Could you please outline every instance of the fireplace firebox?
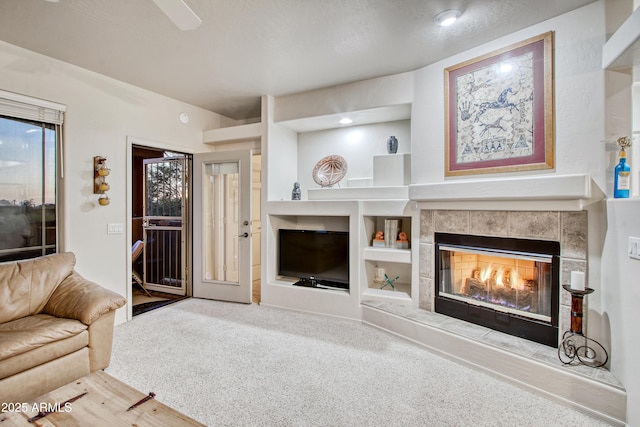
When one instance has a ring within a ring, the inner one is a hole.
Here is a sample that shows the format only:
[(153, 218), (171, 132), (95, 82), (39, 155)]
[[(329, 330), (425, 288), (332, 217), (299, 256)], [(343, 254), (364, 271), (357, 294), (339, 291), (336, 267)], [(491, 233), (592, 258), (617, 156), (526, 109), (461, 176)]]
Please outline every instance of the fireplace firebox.
[(560, 242), (536, 240), (441, 233), (435, 233), (435, 311), (453, 317), (526, 339), (557, 348), (558, 344), (559, 272)]

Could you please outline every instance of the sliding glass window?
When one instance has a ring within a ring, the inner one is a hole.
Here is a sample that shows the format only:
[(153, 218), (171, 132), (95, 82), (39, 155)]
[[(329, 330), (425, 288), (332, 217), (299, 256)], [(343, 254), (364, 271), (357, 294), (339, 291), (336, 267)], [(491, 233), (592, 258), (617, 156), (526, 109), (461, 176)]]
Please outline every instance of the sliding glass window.
[(57, 252), (56, 157), (58, 133), (54, 124), (10, 117), (0, 115), (0, 262), (30, 258)]

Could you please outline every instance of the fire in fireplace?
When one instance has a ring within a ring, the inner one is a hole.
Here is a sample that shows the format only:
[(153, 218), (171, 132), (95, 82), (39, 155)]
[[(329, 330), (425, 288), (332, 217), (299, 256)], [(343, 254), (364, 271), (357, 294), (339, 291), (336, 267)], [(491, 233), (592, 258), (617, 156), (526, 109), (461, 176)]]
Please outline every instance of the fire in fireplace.
[(437, 312), (468, 321), (500, 331), (555, 347), (558, 342), (559, 268), (559, 242), (548, 241), (435, 233), (436, 261), (436, 293), (435, 308)]

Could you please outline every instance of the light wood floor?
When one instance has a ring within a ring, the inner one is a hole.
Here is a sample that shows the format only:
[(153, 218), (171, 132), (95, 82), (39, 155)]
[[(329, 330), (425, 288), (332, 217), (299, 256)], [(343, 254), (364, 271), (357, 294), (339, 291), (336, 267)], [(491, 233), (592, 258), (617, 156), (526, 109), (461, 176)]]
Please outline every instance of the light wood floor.
[(258, 279), (253, 281), (252, 290), (252, 302), (256, 304), (259, 304), (261, 299), (261, 284), (260, 279)]

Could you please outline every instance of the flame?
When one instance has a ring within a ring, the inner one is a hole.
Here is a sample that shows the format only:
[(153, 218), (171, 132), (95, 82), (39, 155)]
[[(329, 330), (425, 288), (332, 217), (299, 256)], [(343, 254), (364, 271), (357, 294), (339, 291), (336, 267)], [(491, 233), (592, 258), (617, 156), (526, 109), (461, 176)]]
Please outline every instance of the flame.
[(488, 263), (478, 267), (480, 268), (475, 270), (472, 276), (484, 283), (489, 283), (493, 286), (505, 287), (520, 291), (525, 290), (528, 279), (519, 274), (517, 265), (513, 268), (499, 264), (494, 267), (493, 263)]
[(504, 270), (503, 268), (499, 268), (496, 272), (495, 281), (497, 286), (501, 286), (503, 287), (506, 285), (503, 283), (504, 275)]
[(523, 290), (524, 288), (524, 279), (520, 279), (517, 269), (511, 271), (511, 280), (512, 288), (514, 288), (518, 290)]
[(517, 269), (507, 270), (503, 267), (500, 267), (494, 270), (491, 263), (480, 269), (480, 281), (485, 282), (490, 279), (497, 286), (508, 287), (519, 290), (523, 290), (525, 287), (525, 283), (526, 279), (520, 277)]
[(480, 273), (480, 280), (483, 282), (490, 278), (491, 273), (492, 269), (492, 264), (489, 264), (489, 265), (483, 268)]

